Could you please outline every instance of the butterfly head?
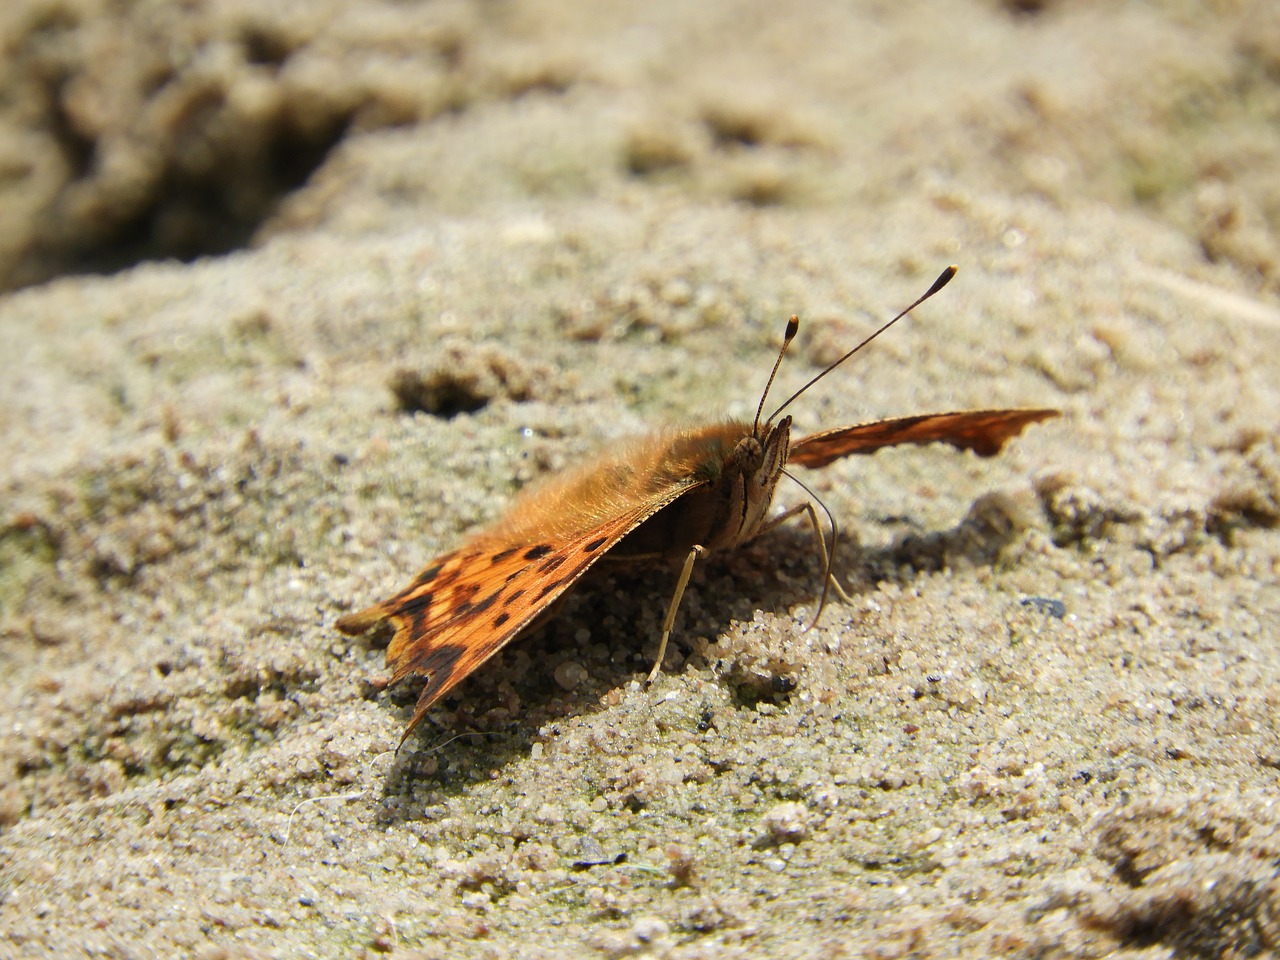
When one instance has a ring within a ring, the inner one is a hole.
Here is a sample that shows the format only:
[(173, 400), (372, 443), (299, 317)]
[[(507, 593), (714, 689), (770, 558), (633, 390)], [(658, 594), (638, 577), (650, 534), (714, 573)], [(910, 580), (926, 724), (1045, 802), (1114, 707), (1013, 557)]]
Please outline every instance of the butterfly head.
[(715, 548), (734, 545), (750, 538), (765, 519), (779, 478), (783, 473), (789, 452), (792, 418), (786, 415), (776, 424), (757, 425), (754, 432), (740, 437), (727, 463), (723, 475), (731, 502), (737, 504), (728, 512), (738, 518), (736, 523), (726, 527), (727, 540), (710, 544)]
[(748, 477), (749, 497), (766, 501), (771, 499), (774, 487), (786, 464), (789, 452), (792, 418), (787, 414), (775, 425), (766, 425), (767, 434), (760, 449), (760, 463), (755, 472)]
[(740, 472), (751, 481), (755, 478), (776, 477), (785, 465), (788, 453), (792, 419), (789, 415), (784, 417), (776, 424), (757, 425), (752, 433), (739, 440), (731, 460)]

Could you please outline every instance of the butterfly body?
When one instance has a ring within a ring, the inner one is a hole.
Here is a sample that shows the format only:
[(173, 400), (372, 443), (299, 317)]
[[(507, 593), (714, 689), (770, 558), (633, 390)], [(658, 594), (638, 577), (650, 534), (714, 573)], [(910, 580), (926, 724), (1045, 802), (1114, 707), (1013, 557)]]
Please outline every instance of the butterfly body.
[[(731, 421), (655, 435), (647, 440), (655, 453), (654, 464), (661, 464), (655, 492), (659, 498), (674, 487), (684, 486), (684, 492), (638, 525), (613, 549), (612, 556), (683, 560), (695, 545), (707, 551), (731, 549), (751, 539), (764, 521), (786, 459), (789, 442), (790, 417), (764, 437), (756, 438), (749, 423)], [(681, 470), (672, 474), (664, 464), (681, 462)]]
[[(730, 421), (690, 428), (674, 428), (620, 443), (574, 467), (532, 485), (516, 497), (499, 520), (471, 537), (471, 543), (502, 544), (564, 540), (594, 529), (610, 517), (660, 507), (610, 551), (611, 556), (663, 556), (683, 558), (694, 542), (713, 550), (734, 546), (748, 536), (767, 510), (787, 453), (790, 417), (761, 442), (752, 436), (752, 424)], [(683, 494), (668, 504), (675, 493)]]
[[(807, 386), (762, 420), (763, 396), (754, 423), (731, 421), (664, 431), (616, 447), (520, 493), (503, 516), (427, 566), (402, 590), (377, 604), (336, 621), (343, 633), (358, 634), (388, 622), (395, 631), (386, 653), (393, 683), (413, 674), (427, 677), (405, 737), (446, 693), (509, 642), (544, 620), (581, 577), (602, 558), (685, 561), (665, 619), (656, 673), (695, 560), (711, 551), (732, 549), (804, 509), (818, 530), (817, 514), (806, 504), (772, 517), (768, 514), (778, 482), (789, 466), (821, 467), (845, 456), (871, 453), (888, 446), (939, 442), (990, 457), (1027, 425), (1059, 415), (1051, 409), (1009, 409), (918, 415), (829, 430), (792, 440), (790, 416), (777, 417)], [(810, 381), (811, 385), (893, 323), (896, 318)], [(913, 307), (943, 286), (955, 272), (951, 267)], [(794, 316), (788, 325), (783, 351), (799, 329)]]

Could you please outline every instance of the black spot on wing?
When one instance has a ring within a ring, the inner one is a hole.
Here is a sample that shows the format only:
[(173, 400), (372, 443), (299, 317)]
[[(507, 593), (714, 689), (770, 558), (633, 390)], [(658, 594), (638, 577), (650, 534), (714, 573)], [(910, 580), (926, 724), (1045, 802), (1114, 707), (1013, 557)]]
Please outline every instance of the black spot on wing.
[(552, 572), (564, 563), (565, 559), (564, 555), (557, 555), (551, 557), (538, 567), (539, 572), (544, 573), (548, 573)]
[(450, 564), (448, 569), (443, 569), (444, 564), (435, 568), (435, 575), (432, 579), (434, 583), (440, 586), (448, 585), (453, 583), (459, 579), (463, 572), (466, 564), (462, 562), (455, 562)]
[(491, 563), (497, 563), (507, 559), (517, 553), (520, 548), (508, 548), (492, 555), (490, 558)]
[(450, 612), (455, 616), (469, 613), (476, 609), (478, 605), (473, 601), (480, 588), (478, 584), (466, 584), (456, 588), (450, 598)]
[(435, 564), (425, 568), (416, 575), (413, 582), (414, 586), (421, 585), (435, 580), (439, 575), (443, 566), (442, 564)]
[(506, 596), (506, 597), (503, 601), (503, 606), (509, 606), (526, 592), (522, 589), (514, 591)]
[(493, 626), (500, 628), (510, 619), (510, 615), (506, 612), (502, 612), (495, 617), (493, 621)]
[(492, 594), (480, 601), (472, 605), (471, 609), (473, 613), (481, 613), (487, 610), (494, 605), (500, 595), (500, 591)]
[(396, 613), (408, 616), (415, 616), (426, 611), (433, 599), (433, 592), (428, 590), (415, 595), (406, 596), (399, 604)]
[(583, 546), (582, 551), (584, 553), (591, 553), (599, 549), (603, 544), (607, 542), (608, 537), (601, 537), (591, 541)]
[(541, 600), (554, 591), (561, 587), (569, 578), (561, 578), (547, 583), (541, 588), (535, 598), (535, 602)]
[(540, 559), (553, 551), (553, 546), (546, 544), (541, 544), (528, 549), (524, 554), (524, 558), (531, 561)]
[[(434, 574), (440, 568), (436, 567), (425, 571), (384, 603), (393, 607), (400, 604), (416, 602), (417, 598), (425, 596), (429, 601), (440, 582)], [(423, 589), (429, 585), (432, 589)], [(432, 576), (425, 576), (431, 572)]]
[(446, 685), (449, 679), (458, 668), (458, 663), (466, 653), (466, 648), (460, 645), (449, 644), (431, 648), (414, 651), (396, 671), (401, 676), (412, 674), (427, 675), (430, 679), (428, 690)]
[(408, 635), (413, 638), (420, 638), (428, 632), (427, 621), (427, 613), (425, 608), (418, 609), (401, 611), (397, 614), (395, 622), (407, 631)]

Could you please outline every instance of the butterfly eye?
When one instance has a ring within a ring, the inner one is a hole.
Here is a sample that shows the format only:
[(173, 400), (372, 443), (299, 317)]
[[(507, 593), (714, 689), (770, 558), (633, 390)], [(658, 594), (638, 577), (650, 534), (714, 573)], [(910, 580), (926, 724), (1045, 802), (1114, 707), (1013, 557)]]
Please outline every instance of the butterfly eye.
[(758, 439), (753, 436), (746, 436), (738, 444), (734, 453), (734, 461), (745, 474), (752, 475), (759, 470), (764, 461), (764, 448)]

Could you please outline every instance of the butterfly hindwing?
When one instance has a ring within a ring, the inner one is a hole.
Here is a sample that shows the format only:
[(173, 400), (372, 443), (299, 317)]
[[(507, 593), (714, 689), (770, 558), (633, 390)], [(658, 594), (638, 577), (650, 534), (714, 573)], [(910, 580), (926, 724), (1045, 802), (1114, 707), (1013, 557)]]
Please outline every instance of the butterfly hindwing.
[(825, 466), (845, 456), (872, 453), (889, 446), (940, 442), (987, 457), (997, 454), (1004, 444), (1028, 425), (1058, 416), (1060, 412), (1050, 409), (1006, 409), (951, 412), (895, 418), (835, 429), (802, 437), (791, 444), (787, 462), (813, 468)]
[(530, 625), (580, 579), (591, 566), (636, 527), (698, 484), (682, 483), (583, 532), (531, 543), (512, 544), (483, 534), (427, 566), (407, 587), (383, 602), (338, 620), (337, 628), (348, 634), (362, 633), (385, 621), (396, 629), (387, 652), (387, 662), (393, 668), (392, 683), (414, 674), (427, 677), (404, 738), (446, 693)]

